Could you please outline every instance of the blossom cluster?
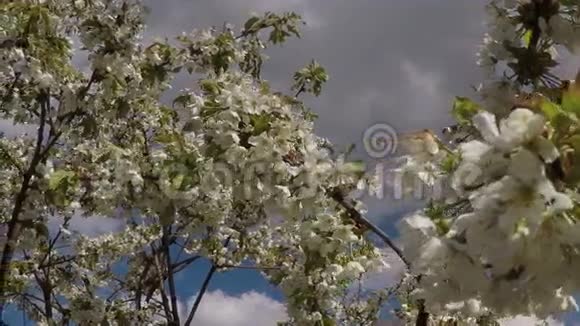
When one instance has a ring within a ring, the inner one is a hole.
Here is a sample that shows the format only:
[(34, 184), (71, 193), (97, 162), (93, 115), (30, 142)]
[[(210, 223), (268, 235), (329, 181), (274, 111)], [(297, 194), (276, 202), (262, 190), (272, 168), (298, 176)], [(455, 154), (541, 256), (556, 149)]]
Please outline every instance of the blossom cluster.
[(573, 1), (491, 1), (489, 5), (490, 27), (478, 56), (478, 63), (487, 70), (486, 79), (477, 90), (482, 101), (476, 103), (463, 98), (457, 98), (452, 112), (459, 122), (454, 132), (460, 135), (458, 144), (440, 144), (427, 158), (414, 155), (407, 165), (401, 168), (412, 172), (424, 182), (438, 178), (448, 179), (453, 191), (443, 200), (432, 200), (427, 207), (404, 218), (400, 226), (405, 255), (411, 260), (412, 272), (418, 279), (416, 287), (410, 290), (413, 300), (420, 300), (427, 312), (440, 316), (462, 316), (467, 320), (490, 315), (499, 316), (531, 315), (544, 318), (559, 312), (578, 308), (573, 296), (579, 289), (579, 278), (572, 272), (579, 262), (579, 240), (577, 181), (575, 175), (578, 97), (577, 87), (574, 81), (563, 83), (550, 70), (557, 65), (555, 49), (564, 47), (574, 54), (578, 47), (577, 27), (578, 5)]
[[(364, 238), (344, 207), (329, 195), (332, 191), (351, 191), (362, 178), (360, 166), (335, 155), (327, 141), (313, 134), (313, 114), (295, 97), (277, 93), (259, 78), (263, 47), (281, 42), (291, 35), (297, 35), (297, 14), (270, 14), (250, 18), (238, 35), (230, 25), (223, 30), (207, 29), (179, 36), (177, 42), (155, 41), (148, 45), (142, 43), (144, 13), (138, 1), (106, 0), (80, 1), (26, 0), (1, 7), (0, 61), (1, 118), (36, 127), (38, 133), (0, 141), (0, 173), (6, 181), (1, 184), (0, 217), (12, 237), (1, 244), (8, 266), (0, 266), (0, 302), (17, 304), (39, 323), (66, 322), (115, 325), (176, 324), (178, 309), (168, 298), (175, 295), (173, 276), (200, 257), (209, 261), (220, 272), (251, 262), (286, 293), (291, 324), (314, 325), (334, 320), (369, 325), (376, 316), (383, 296), (372, 296), (364, 300), (343, 300), (363, 274), (385, 266), (379, 251)], [(70, 219), (85, 218), (97, 222), (101, 216), (122, 218), (128, 226), (117, 233), (90, 238), (70, 230)], [(302, 92), (319, 93), (326, 76), (320, 65), (312, 63), (295, 76)], [(169, 105), (162, 98), (176, 74), (188, 71), (192, 88), (181, 90)], [(86, 52), (90, 70), (87, 74), (71, 62), (77, 46)], [(55, 216), (65, 220), (55, 233)], [(267, 42), (260, 37), (265, 31), (271, 32)], [(362, 211), (361, 203), (353, 204)]]

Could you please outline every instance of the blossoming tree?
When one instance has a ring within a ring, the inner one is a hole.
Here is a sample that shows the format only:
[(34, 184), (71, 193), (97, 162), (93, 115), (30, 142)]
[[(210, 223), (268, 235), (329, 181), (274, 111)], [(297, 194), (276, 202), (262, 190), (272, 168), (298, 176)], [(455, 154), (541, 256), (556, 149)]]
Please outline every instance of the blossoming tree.
[[(1, 3), (0, 10), (0, 90), (2, 119), (35, 127), (35, 135), (0, 139), (0, 219), (3, 227), (0, 269), (0, 298), (2, 306), (15, 304), (39, 324), (50, 325), (168, 325), (190, 325), (214, 273), (250, 264), (286, 293), (290, 325), (370, 324), (386, 296), (382, 293), (354, 297), (348, 287), (363, 273), (385, 265), (379, 251), (362, 236), (361, 206), (345, 195), (364, 179), (360, 163), (349, 163), (324, 140), (313, 134), (313, 114), (295, 97), (309, 92), (318, 95), (327, 78), (323, 69), (314, 61), (295, 74), (293, 95), (274, 92), (260, 77), (264, 48), (299, 35), (300, 18), (294, 14), (267, 14), (249, 19), (238, 33), (230, 26), (191, 32), (171, 41), (141, 42), (144, 9), (135, 0), (22, 1)], [(212, 263), (194, 304), (186, 313), (180, 312), (174, 276), (199, 259), (207, 259)], [(104, 216), (124, 219), (128, 226), (119, 233), (90, 238), (69, 229), (71, 218), (98, 219)], [(177, 74), (189, 76), (191, 85), (170, 101), (160, 100)], [(89, 72), (72, 64), (73, 51), (86, 54)]]
[(489, 17), (489, 32), (478, 55), (480, 65), (485, 68), (487, 80), (477, 89), (481, 102), (457, 97), (452, 110), (459, 124), (446, 130), (454, 141), (452, 145), (440, 143), (429, 157), (410, 156), (402, 170), (417, 176), (427, 183), (444, 182), (450, 185), (445, 197), (433, 199), (425, 209), (405, 218), (400, 225), (406, 256), (410, 260), (413, 285), (408, 292), (409, 302), (406, 318), (424, 326), (431, 313), (440, 316), (438, 322), (486, 323), (487, 316), (533, 315), (542, 318), (559, 312), (578, 308), (573, 297), (580, 290), (577, 269), (580, 262), (580, 232), (578, 204), (580, 199), (578, 193), (580, 148), (578, 122), (580, 111), (580, 88), (575, 81), (563, 81), (552, 71), (557, 65), (556, 50), (575, 54), (580, 47), (580, 2), (547, 0), (520, 1), (494, 0), (487, 6)]
[[(490, 31), (478, 56), (488, 78), (478, 89), (482, 102), (457, 97), (453, 110), (459, 124), (448, 130), (456, 141), (449, 145), (428, 136), (428, 155), (410, 155), (401, 170), (429, 184), (442, 181), (451, 185), (443, 199), (434, 198), (426, 208), (402, 220), (400, 227), (404, 251), (399, 250), (386, 235), (365, 219), (362, 204), (347, 195), (358, 187), (373, 184), (360, 163), (351, 161), (313, 133), (314, 115), (297, 97), (309, 93), (319, 95), (328, 76), (315, 61), (294, 74), (292, 95), (276, 92), (260, 77), (265, 48), (299, 35), (299, 15), (266, 13), (249, 19), (239, 31), (230, 26), (191, 32), (170, 41), (141, 42), (144, 9), (134, 0), (27, 0), (0, 3), (0, 118), (35, 127), (35, 134), (0, 138), (0, 220), (2, 227), (0, 270), (0, 311), (8, 304), (16, 305), (41, 325), (190, 325), (214, 273), (242, 267), (258, 269), (285, 293), (289, 317), (286, 325), (372, 325), (387, 297), (396, 292), (403, 304), (400, 316), (413, 324), (444, 323), (491, 324), (493, 316), (534, 315), (541, 318), (576, 306), (572, 295), (578, 291), (580, 258), (577, 185), (578, 181), (580, 89), (574, 82), (563, 82), (554, 74), (555, 50), (576, 51), (580, 45), (580, 0), (490, 1)], [(352, 290), (363, 275), (386, 265), (379, 249), (364, 236), (368, 231), (379, 235), (409, 269), (396, 289), (364, 293)], [(202, 258), (212, 262), (194, 303), (185, 313), (179, 307), (175, 276)], [(128, 226), (119, 232), (91, 238), (70, 230), (72, 218), (99, 219), (105, 217), (124, 219)], [(190, 78), (191, 88), (180, 90), (172, 100), (164, 100), (174, 76)], [(72, 54), (86, 55), (89, 70), (73, 65)]]

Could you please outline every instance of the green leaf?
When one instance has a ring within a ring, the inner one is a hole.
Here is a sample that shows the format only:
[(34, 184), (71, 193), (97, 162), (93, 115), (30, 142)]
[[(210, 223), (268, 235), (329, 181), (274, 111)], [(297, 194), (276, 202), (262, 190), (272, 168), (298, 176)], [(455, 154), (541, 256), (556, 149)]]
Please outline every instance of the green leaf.
[(336, 326), (336, 322), (331, 317), (325, 316), (324, 316), (322, 320), (322, 325), (325, 326)]
[(540, 105), (541, 109), (546, 117), (551, 121), (558, 115), (560, 111), (560, 107), (556, 104), (547, 99), (544, 99)]
[(359, 173), (364, 173), (366, 169), (366, 165), (364, 161), (360, 160), (359, 161), (355, 161), (346, 163), (344, 164), (344, 168), (347, 172), (352, 173), (361, 174)]
[(269, 94), (271, 91), (270, 86), (267, 81), (261, 81), (260, 84), (260, 93), (264, 95)]
[(525, 34), (523, 36), (522, 40), (524, 43), (526, 47), (529, 47), (533, 33), (533, 31), (531, 30), (527, 30)]
[(172, 178), (172, 184), (175, 189), (180, 189), (183, 183), (185, 176), (184, 174), (179, 174)]
[(183, 107), (185, 107), (190, 100), (191, 102), (191, 95), (189, 94), (183, 94), (179, 96), (178, 96), (173, 100), (172, 107), (175, 107), (176, 104), (178, 104), (182, 106)]
[(155, 136), (155, 141), (159, 142), (160, 143), (168, 144), (172, 143), (176, 140), (176, 136), (174, 133), (168, 132), (161, 132)]
[(200, 83), (200, 88), (205, 92), (215, 95), (219, 94), (220, 89), (218, 84), (217, 81), (213, 80), (202, 80)]
[(53, 173), (50, 177), (48, 182), (48, 186), (50, 190), (55, 190), (61, 186), (68, 178), (73, 178), (75, 175), (75, 173), (71, 171), (62, 170), (58, 170)]
[(261, 18), (256, 16), (254, 16), (247, 20), (244, 25), (244, 30), (249, 32), (254, 30), (253, 28), (255, 24), (261, 20)]
[(453, 172), (456, 169), (460, 162), (460, 158), (459, 155), (451, 154), (445, 157), (442, 161), (440, 165), (441, 169), (446, 173), (449, 174)]
[(478, 104), (465, 97), (456, 97), (453, 104), (452, 113), (453, 117), (457, 120), (458, 123), (463, 124), (469, 124), (472, 118), (480, 109)]
[(562, 102), (561, 106), (563, 111), (569, 112), (580, 113), (580, 94), (579, 94), (575, 92), (565, 92), (563, 95)]
[(579, 122), (575, 115), (572, 114), (567, 112), (560, 111), (560, 113), (555, 116), (554, 117), (551, 121), (552, 125), (556, 130), (558, 133), (562, 134), (566, 134), (571, 127), (575, 124)]
[(34, 228), (38, 236), (41, 236), (45, 238), (49, 238), (49, 232), (48, 228), (44, 223), (40, 222), (36, 223), (35, 222)]
[[(580, 135), (576, 134), (566, 139), (563, 143), (564, 143), (572, 147), (574, 150), (572, 158), (572, 162), (580, 162)], [(565, 180), (568, 183), (576, 183), (580, 181), (580, 167), (577, 163), (571, 167), (573, 168), (567, 173)]]
[(262, 115), (253, 115), (251, 118), (251, 123), (254, 129), (253, 130), (252, 135), (256, 136), (259, 135), (264, 132), (268, 131), (270, 128), (270, 121), (271, 119), (269, 115), (265, 114), (260, 114)]

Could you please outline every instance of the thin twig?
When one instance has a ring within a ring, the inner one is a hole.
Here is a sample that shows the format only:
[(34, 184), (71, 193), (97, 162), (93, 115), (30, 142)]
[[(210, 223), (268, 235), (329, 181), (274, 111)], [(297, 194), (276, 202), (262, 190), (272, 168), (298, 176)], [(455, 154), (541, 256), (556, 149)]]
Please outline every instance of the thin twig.
[(425, 305), (423, 300), (418, 300), (418, 313), (416, 322), (416, 326), (428, 326), (429, 314), (425, 309)]
[[(203, 297), (208, 288), (210, 282), (218, 267), (213, 261), (212, 265), (206, 277), (198, 294), (190, 312), (184, 326), (188, 326), (192, 324), (191, 323), (197, 311)], [(229, 243), (231, 238), (229, 236), (224, 243), (224, 247), (227, 247)]]
[(9, 266), (13, 258), (16, 245), (20, 232), (21, 225), (19, 219), (20, 214), (23, 209), (32, 177), (34, 175), (36, 168), (42, 157), (42, 146), (44, 139), (44, 132), (46, 117), (48, 113), (50, 95), (47, 93), (43, 93), (40, 98), (41, 114), (36, 143), (33, 155), (29, 166), (24, 175), (20, 190), (15, 199), (13, 208), (11, 218), (8, 224), (8, 230), (0, 264), (0, 311), (2, 310), (5, 299), (6, 284), (10, 270)]
[(202, 257), (198, 255), (199, 256), (195, 256), (187, 258), (177, 263), (175, 263), (172, 265), (172, 269), (173, 269), (175, 273), (179, 272), (192, 263), (198, 259)]
[(176, 326), (180, 324), (178, 309), (176, 290), (175, 286), (174, 277), (174, 273), (170, 254), (169, 233), (172, 226), (168, 226), (163, 228), (162, 243), (164, 248), (167, 268), (167, 277), (169, 288), (171, 304), (171, 308), (173, 317), (173, 321)]
[(402, 251), (390, 238), (387, 234), (367, 219), (354, 207), (352, 203), (347, 202), (342, 192), (336, 189), (334, 189), (329, 192), (330, 197), (333, 199), (346, 210), (348, 214), (355, 222), (364, 226), (369, 229), (378, 236), (385, 242), (387, 246), (391, 248), (404, 263), (409, 270), (410, 266), (410, 262), (407, 260)]
[(221, 265), (217, 267), (219, 268), (217, 269), (229, 269), (227, 268), (236, 269), (256, 270), (280, 270), (280, 267), (276, 267), (256, 266), (251, 266), (231, 265)]
[[(156, 275), (158, 279), (159, 285), (158, 285), (163, 305), (162, 303), (167, 320), (172, 321), (172, 317), (171, 310), (169, 305), (169, 301), (165, 292), (164, 283), (164, 279), (162, 270), (160, 266), (157, 254), (153, 254), (153, 259), (154, 265), (157, 271), (157, 275)], [(152, 244), (152, 249), (154, 253), (156, 251)]]
[(184, 325), (189, 326), (195, 315), (203, 297), (206, 291), (213, 276), (217, 269), (217, 266), (213, 263), (203, 283), (199, 293), (197, 296), (192, 308)]

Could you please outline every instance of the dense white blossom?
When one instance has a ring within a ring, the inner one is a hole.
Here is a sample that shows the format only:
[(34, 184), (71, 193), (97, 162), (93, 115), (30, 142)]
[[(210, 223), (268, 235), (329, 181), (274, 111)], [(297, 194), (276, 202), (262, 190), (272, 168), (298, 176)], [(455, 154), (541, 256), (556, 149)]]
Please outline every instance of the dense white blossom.
[[(289, 35), (296, 35), (300, 17), (292, 13), (251, 18), (240, 32), (231, 28), (197, 30), (177, 38), (177, 42), (156, 41), (143, 45), (143, 7), (136, 1), (27, 1), (5, 4), (0, 11), (1, 33), (0, 91), (2, 98), (1, 118), (35, 126), (42, 132), (26, 137), (0, 139), (0, 174), (5, 181), (0, 187), (0, 217), (7, 226), (11, 218), (23, 225), (13, 241), (2, 243), (4, 255), (10, 255), (10, 273), (0, 272), (4, 279), (0, 287), (2, 297), (21, 306), (38, 323), (69, 320), (78, 324), (138, 325), (175, 322), (173, 314), (168, 312), (164, 296), (173, 291), (163, 281), (195, 261), (195, 254), (211, 261), (220, 272), (250, 262), (286, 294), (291, 324), (308, 325), (324, 319), (349, 322), (372, 321), (377, 315), (382, 296), (348, 302), (349, 286), (359, 280), (363, 274), (384, 266), (382, 255), (361, 234), (342, 205), (328, 194), (338, 189), (354, 189), (361, 180), (361, 170), (320, 145), (326, 142), (313, 133), (312, 113), (294, 97), (274, 92), (259, 76), (265, 46), (283, 42)], [(69, 229), (70, 219), (86, 218), (96, 223), (103, 216), (123, 219), (127, 227), (117, 232), (90, 238)], [(161, 101), (174, 76), (184, 69), (195, 86), (180, 91), (171, 103)], [(71, 63), (72, 38), (88, 53), (90, 71), (85, 74)], [(320, 66), (310, 65), (318, 75), (304, 80), (297, 86), (316, 93), (327, 77)], [(180, 249), (182, 258), (165, 256), (169, 247)], [(58, 215), (65, 223), (54, 228), (47, 221)], [(116, 271), (120, 265), (128, 270), (121, 276)], [(35, 306), (49, 307), (39, 312)]]
[[(578, 254), (580, 248), (577, 203), (576, 151), (577, 123), (577, 94), (573, 87), (554, 95), (555, 76), (551, 71), (555, 57), (553, 44), (562, 45), (572, 52), (578, 49), (577, 5), (561, 1), (498, 1), (490, 1), (488, 8), (490, 31), (486, 34), (478, 56), (478, 63), (486, 69), (486, 80), (476, 89), (481, 97), (480, 103), (457, 101), (453, 112), (464, 128), (468, 126), (471, 137), (466, 137), (456, 146), (451, 146), (445, 158), (431, 159), (427, 164), (437, 164), (434, 173), (447, 180), (453, 194), (443, 200), (434, 198), (427, 207), (404, 218), (400, 226), (405, 255), (411, 262), (413, 274), (420, 276), (417, 284), (409, 290), (412, 298), (407, 313), (411, 320), (418, 318), (416, 300), (421, 298), (426, 311), (441, 318), (459, 319), (468, 324), (490, 314), (497, 316), (529, 315), (544, 318), (562, 311), (578, 308), (572, 295), (579, 291), (580, 280), (572, 271), (580, 262)], [(416, 160), (403, 167), (414, 172), (417, 178), (424, 169), (416, 169)], [(453, 163), (444, 166), (441, 161)]]

